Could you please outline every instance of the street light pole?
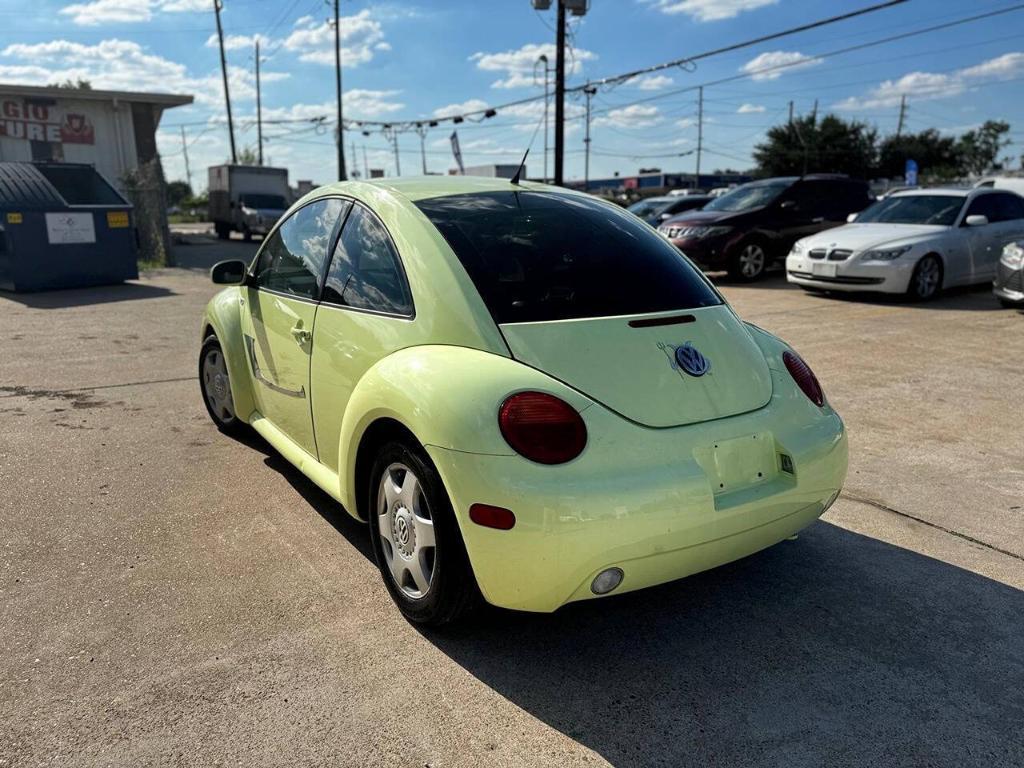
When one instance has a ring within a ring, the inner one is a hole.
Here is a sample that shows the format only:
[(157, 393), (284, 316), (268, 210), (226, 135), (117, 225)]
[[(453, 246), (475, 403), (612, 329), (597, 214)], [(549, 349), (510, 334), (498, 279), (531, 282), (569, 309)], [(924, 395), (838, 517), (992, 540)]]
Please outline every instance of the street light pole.
[(584, 184), (584, 191), (588, 191), (589, 185), (589, 164), (591, 139), (590, 135), (591, 119), (591, 97), (596, 94), (597, 88), (588, 84), (583, 91), (586, 97), (586, 132), (584, 141), (585, 145), (585, 161)]
[(551, 69), (549, 66), (549, 60), (546, 54), (541, 54), (535, 63), (543, 63), (544, 69), (544, 144), (543, 167), (543, 181), (547, 183), (548, 175), (548, 160), (549, 150), (548, 146), (549, 130), (548, 116), (549, 112), (549, 74)]
[(565, 0), (558, 0), (557, 12), (555, 86), (555, 133), (554, 184), (559, 186), (563, 185), (564, 139), (564, 108), (565, 86), (565, 41), (566, 35)]
[(262, 122), (261, 99), (260, 72), (260, 45), (258, 35), (255, 44), (255, 74), (256, 96), (257, 118), (258, 152), (258, 165), (263, 166), (263, 145)]
[(339, 10), (339, 0), (334, 0), (333, 6), (334, 14), (334, 27), (336, 71), (337, 121), (337, 151), (338, 177), (339, 181), (346, 181), (346, 173), (343, 140), (342, 77), (341, 62), (340, 27)]

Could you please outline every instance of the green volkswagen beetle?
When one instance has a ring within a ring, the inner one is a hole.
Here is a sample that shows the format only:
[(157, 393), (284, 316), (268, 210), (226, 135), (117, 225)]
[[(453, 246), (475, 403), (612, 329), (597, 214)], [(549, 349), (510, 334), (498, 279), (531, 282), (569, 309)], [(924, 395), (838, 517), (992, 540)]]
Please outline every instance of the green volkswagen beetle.
[(496, 606), (546, 613), (565, 604), (663, 583), (746, 556), (792, 535), (822, 515), (838, 495), (848, 469), (845, 429), (806, 363), (781, 340), (741, 319), (699, 271), (665, 239), (630, 214), (587, 195), (535, 184), (460, 177), (338, 183), (318, 189), (295, 204), (263, 242), (252, 264), (225, 261), (212, 268), (213, 282), (231, 285), (213, 298), (205, 312), (198, 369), (203, 399), (215, 424), (226, 433), (251, 428), (368, 528), (385, 585), (409, 620), (437, 624), (452, 621), (481, 598)]

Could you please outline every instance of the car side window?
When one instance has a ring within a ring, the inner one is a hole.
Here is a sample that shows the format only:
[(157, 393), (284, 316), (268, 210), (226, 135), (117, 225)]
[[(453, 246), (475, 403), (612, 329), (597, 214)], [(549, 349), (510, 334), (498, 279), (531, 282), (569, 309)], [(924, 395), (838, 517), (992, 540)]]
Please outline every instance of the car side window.
[(990, 223), (1000, 221), (998, 209), (994, 194), (986, 194), (975, 198), (971, 203), (965, 217), (969, 216), (980, 215), (986, 216)]
[(280, 292), (301, 298), (316, 300), (320, 292), (322, 275), (335, 225), (349, 203), (335, 197), (316, 201), (302, 207), (281, 224), (263, 245), (255, 270), (256, 287)]
[(332, 257), (324, 291), (324, 301), (350, 307), (400, 315), (411, 315), (413, 310), (411, 294), (400, 265), (396, 249), (383, 225), (363, 206), (355, 204), (345, 223)]
[(810, 180), (801, 182), (788, 193), (787, 197), (795, 202), (801, 218), (808, 218), (827, 217), (828, 213), (833, 205), (830, 201), (828, 182)]
[(1004, 193), (1000, 193), (993, 196), (997, 198), (996, 205), (1000, 221), (1010, 221), (1024, 219), (1024, 199), (1016, 195)]

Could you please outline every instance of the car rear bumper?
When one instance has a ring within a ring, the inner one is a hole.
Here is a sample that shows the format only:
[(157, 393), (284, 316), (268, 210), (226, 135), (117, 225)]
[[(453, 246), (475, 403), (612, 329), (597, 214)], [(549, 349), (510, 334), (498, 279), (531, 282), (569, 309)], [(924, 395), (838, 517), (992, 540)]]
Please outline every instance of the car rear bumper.
[[(891, 293), (903, 293), (907, 291), (915, 263), (911, 261), (896, 260), (891, 262), (861, 262), (850, 259), (840, 262), (832, 262), (820, 259), (812, 260), (805, 257), (789, 255), (786, 261), (787, 280), (792, 283), (809, 287), (838, 291), (869, 291)], [(821, 274), (826, 270), (835, 274)]]
[[(427, 446), (449, 492), (478, 583), (487, 602), (506, 608), (549, 612), (568, 602), (594, 598), (590, 586), (595, 576), (609, 567), (621, 568), (625, 576), (613, 595), (667, 582), (749, 555), (791, 535), (819, 517), (842, 488), (847, 468), (847, 443), (842, 422), (831, 408), (818, 409), (794, 386), (776, 381), (776, 393), (766, 407), (743, 415), (678, 428), (650, 429), (629, 422), (596, 404), (582, 411), (591, 438), (582, 456), (562, 466), (540, 466), (517, 456), (480, 455)], [(468, 510), (476, 502), (512, 509), (516, 517), (516, 526), (507, 532), (483, 527), (469, 521)], [(792, 462), (792, 472), (783, 470), (783, 454)], [(772, 371), (773, 379), (787, 375)]]

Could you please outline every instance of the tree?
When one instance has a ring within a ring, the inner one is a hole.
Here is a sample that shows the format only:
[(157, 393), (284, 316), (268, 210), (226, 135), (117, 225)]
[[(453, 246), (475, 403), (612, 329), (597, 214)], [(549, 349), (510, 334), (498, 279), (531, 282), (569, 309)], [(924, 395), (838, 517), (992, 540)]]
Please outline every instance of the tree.
[(800, 175), (806, 173), (824, 172), (843, 173), (862, 178), (870, 176), (876, 162), (877, 130), (865, 123), (845, 120), (830, 114), (819, 120), (814, 116), (797, 117), (790, 123), (776, 126), (768, 130), (765, 141), (756, 145), (753, 154), (757, 166), (756, 173), (762, 176)]
[(80, 78), (75, 81), (69, 78), (62, 82), (51, 85), (47, 87), (53, 87), (65, 89), (92, 90), (92, 86), (90, 81)]
[(258, 158), (256, 153), (251, 147), (244, 147), (237, 154), (237, 164), (254, 166), (258, 164)]
[(169, 206), (181, 206), (186, 199), (192, 197), (193, 193), (189, 183), (182, 181), (172, 181), (167, 184), (167, 200)]
[(1008, 122), (988, 120), (977, 129), (969, 131), (961, 136), (956, 143), (956, 149), (961, 162), (961, 169), (965, 174), (976, 176), (991, 170), (1003, 170), (1003, 163), (997, 162), (999, 153), (1012, 142), (1006, 136), (1010, 129)]
[(920, 177), (938, 180), (954, 179), (961, 174), (960, 158), (956, 140), (953, 136), (944, 136), (934, 129), (930, 129), (914, 134), (890, 135), (881, 142), (879, 153), (878, 175), (887, 178), (900, 178), (904, 176), (907, 160), (913, 159), (918, 165)]

